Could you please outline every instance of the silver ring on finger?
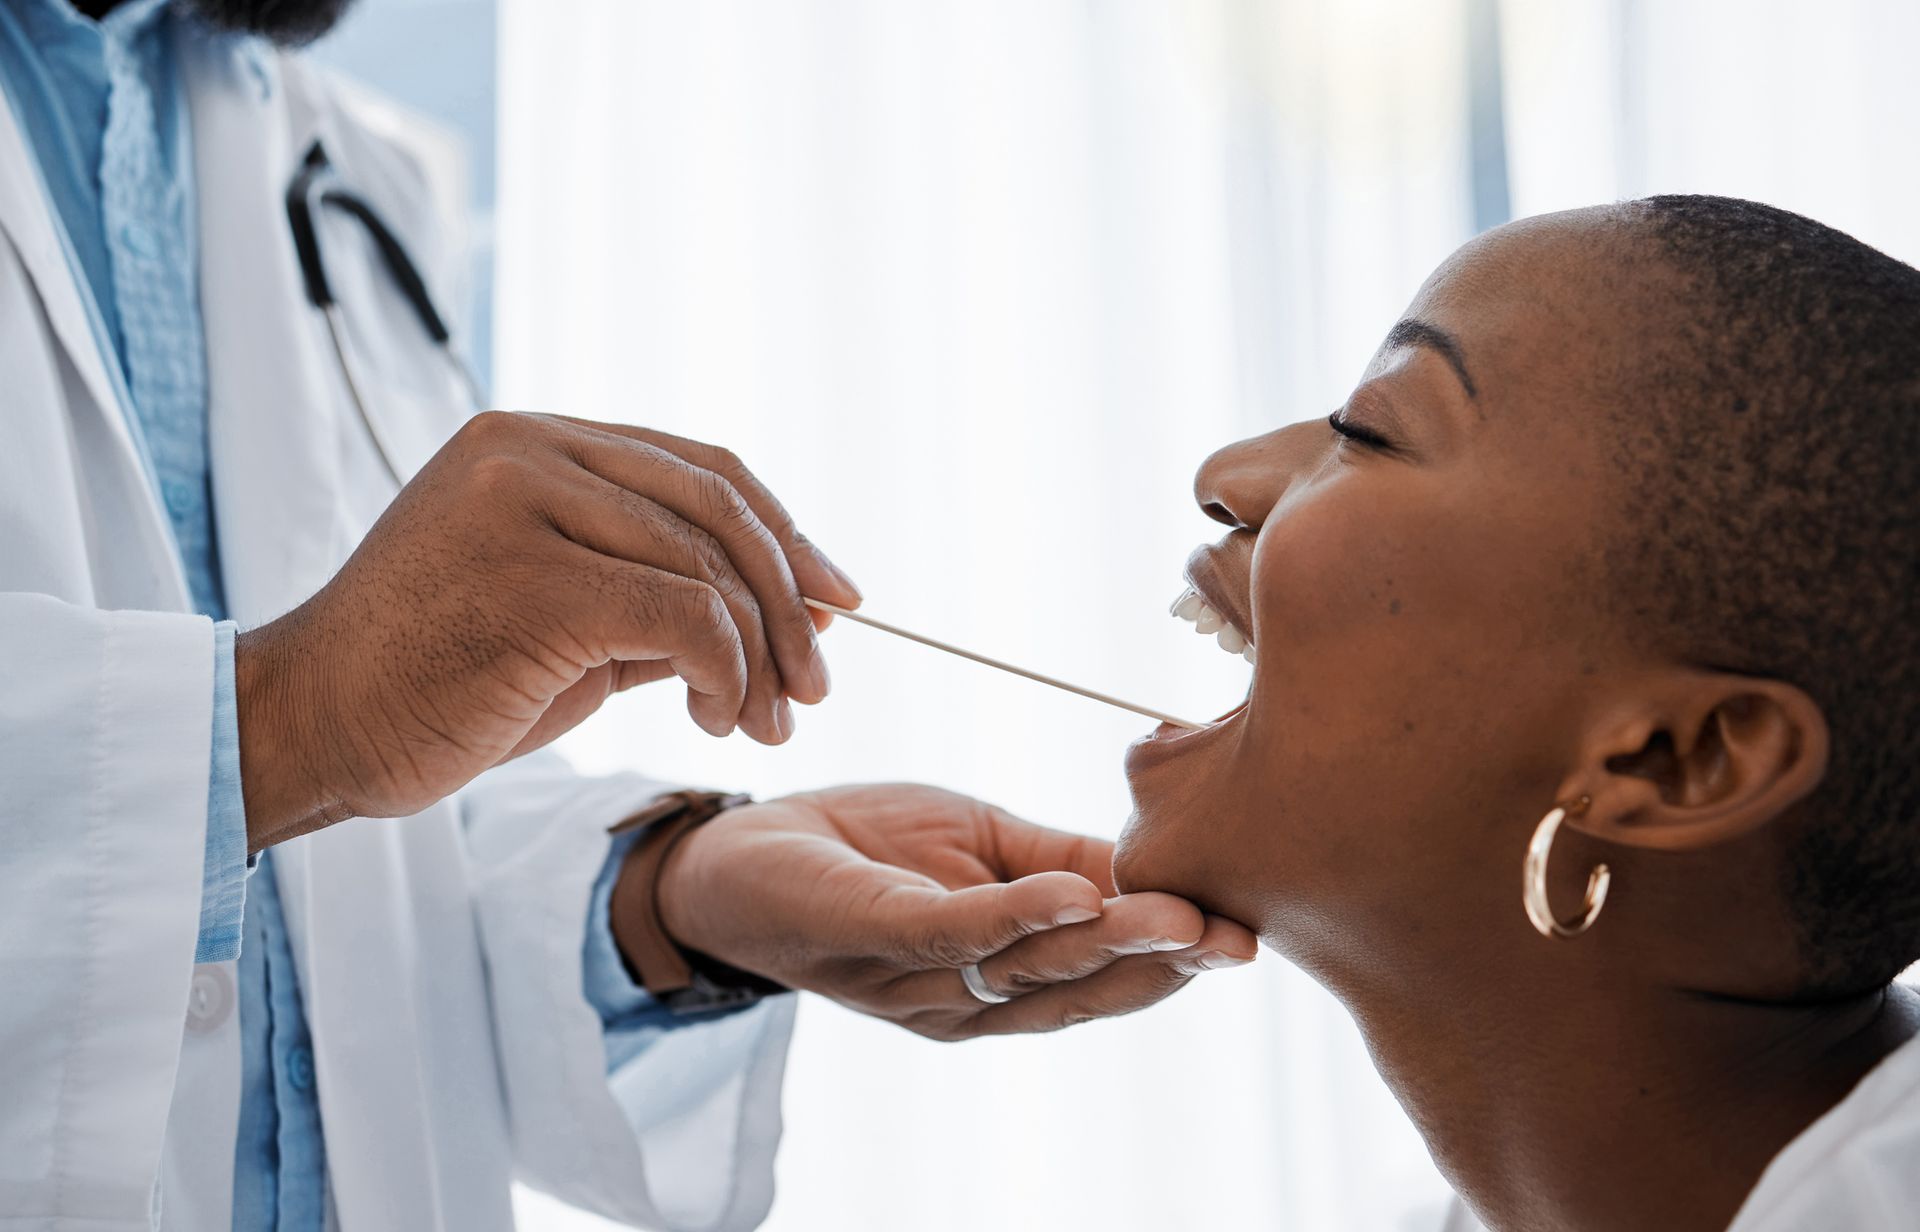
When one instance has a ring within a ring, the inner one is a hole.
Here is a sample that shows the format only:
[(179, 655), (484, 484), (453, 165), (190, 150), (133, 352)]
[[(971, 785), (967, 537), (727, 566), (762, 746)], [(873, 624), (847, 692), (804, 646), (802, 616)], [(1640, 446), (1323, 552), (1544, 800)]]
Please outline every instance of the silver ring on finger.
[(1013, 999), (996, 991), (987, 984), (978, 963), (971, 963), (960, 968), (960, 974), (967, 991), (980, 1002), (988, 1004), (999, 1004)]

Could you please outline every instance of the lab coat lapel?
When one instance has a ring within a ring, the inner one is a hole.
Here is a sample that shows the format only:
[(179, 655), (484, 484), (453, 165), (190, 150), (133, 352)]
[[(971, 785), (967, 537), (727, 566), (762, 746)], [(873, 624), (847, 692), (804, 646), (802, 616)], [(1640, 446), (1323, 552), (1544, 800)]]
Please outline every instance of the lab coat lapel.
[(4, 94), (0, 92), (0, 166), (10, 169), (0, 177), (0, 227), (12, 242), (29, 273), (55, 333), (95, 402), (115, 419), (115, 435), (133, 458), (138, 456), (124, 418), (119, 413), (119, 394), (106, 368), (83, 301), (61, 243), (54, 217), (35, 169), (34, 156)]
[(131, 502), (139, 523), (127, 530), (145, 541), (164, 589), (160, 598), (178, 611), (189, 608), (189, 593), (173, 536), (126, 417), (132, 409), (106, 363), (38, 173), (34, 155), (4, 93), (0, 90), (0, 167), (8, 170), (0, 176), (0, 237), (11, 243), (30, 278), (56, 338), (72, 366), (87, 397), (74, 400), (73, 414), (99, 416), (116, 455), (111, 461), (142, 494)]
[[(216, 510), (229, 608), (243, 626), (269, 620), (303, 601), (329, 580), (359, 539), (347, 497), (368, 476), (349, 472), (341, 446), (347, 395), (320, 318), (305, 298), (283, 203), (284, 189), (308, 143), (331, 122), (300, 67), (235, 40), (198, 39), (184, 55), (192, 109), (202, 237), (202, 304), (207, 328), (211, 451)], [(416, 821), (359, 821), (286, 842), (274, 848), (272, 869), (281, 892), (315, 1051), (325, 1123), (331, 1195), (347, 1225), (442, 1228), (434, 1138), (419, 1074), (409, 1070), (435, 1023), (424, 1005), (400, 830)]]
[(301, 602), (328, 580), (348, 551), (353, 537), (342, 509), (335, 384), (321, 348), (320, 321), (305, 299), (281, 197), (308, 135), (295, 130), (275, 59), (249, 42), (186, 29), (178, 37), (192, 117), (201, 253), (201, 301), (206, 336), (209, 400), (209, 450), (225, 591), (230, 613), (244, 627), (268, 621)]

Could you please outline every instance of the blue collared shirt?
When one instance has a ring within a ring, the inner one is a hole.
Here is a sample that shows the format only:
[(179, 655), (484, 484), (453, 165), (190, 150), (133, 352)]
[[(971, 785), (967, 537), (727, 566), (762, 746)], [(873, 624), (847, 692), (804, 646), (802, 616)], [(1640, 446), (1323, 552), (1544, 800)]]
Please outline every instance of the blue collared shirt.
[[(102, 354), (128, 407), (130, 427), (168, 516), (195, 606), (216, 620), (214, 719), (198, 962), (238, 961), (243, 1089), (235, 1161), (234, 1227), (237, 1232), (319, 1232), (326, 1207), (326, 1162), (311, 1043), (274, 877), (249, 878), (233, 666), (235, 627), (226, 616), (210, 485), (205, 337), (198, 296), (198, 241), (189, 114), (169, 44), (177, 21), (163, 0), (128, 0), (97, 22), (78, 13), (67, 0), (0, 0), (0, 82), (33, 150)], [(630, 981), (611, 936), (607, 904), (621, 846), (594, 886), (582, 951), (584, 992), (603, 1016), (608, 1067), (615, 1068), (677, 1022)], [(193, 29), (186, 37), (216, 37)]]
[[(0, 6), (0, 79), (35, 152), (104, 359), (128, 405), (130, 426), (171, 526), (194, 605), (215, 620), (214, 719), (197, 963), (238, 960), (243, 1091), (236, 1148), (234, 1228), (254, 1232), (319, 1232), (325, 1216), (325, 1161), (306, 1025), (273, 877), (262, 877), (249, 910), (247, 852), (233, 667), (234, 625), (226, 620), (212, 505), (208, 455), (205, 345), (198, 299), (198, 247), (190, 123), (170, 46), (173, 20), (162, 0), (129, 0), (95, 23), (63, 0), (5, 0)], [(252, 931), (254, 944), (242, 947), (243, 928)]]

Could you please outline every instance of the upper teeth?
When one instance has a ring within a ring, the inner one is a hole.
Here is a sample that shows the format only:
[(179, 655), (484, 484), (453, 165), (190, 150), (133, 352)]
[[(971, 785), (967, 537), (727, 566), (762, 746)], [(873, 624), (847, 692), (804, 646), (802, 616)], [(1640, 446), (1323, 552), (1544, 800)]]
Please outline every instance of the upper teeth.
[(1215, 636), (1218, 645), (1228, 653), (1241, 655), (1248, 663), (1255, 662), (1255, 651), (1248, 638), (1219, 612), (1207, 604), (1197, 591), (1189, 586), (1174, 602), (1171, 608), (1172, 615), (1193, 623), (1200, 634)]

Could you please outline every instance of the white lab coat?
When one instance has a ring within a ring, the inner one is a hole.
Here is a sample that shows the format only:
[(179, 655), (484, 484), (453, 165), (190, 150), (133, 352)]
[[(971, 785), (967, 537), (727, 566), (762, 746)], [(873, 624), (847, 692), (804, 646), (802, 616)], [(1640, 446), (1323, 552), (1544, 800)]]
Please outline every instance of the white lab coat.
[[(0, 102), (0, 1229), (219, 1231), (229, 1225), (240, 1059), (232, 964), (196, 967), (214, 671), (210, 622), (193, 614), (166, 518), (142, 469), (19, 125)], [(671, 1034), (608, 1080), (598, 1019), (581, 992), (581, 948), (588, 890), (608, 848), (605, 827), (663, 789), (637, 776), (589, 781), (538, 755), (484, 776), (459, 796), (408, 820), (352, 822), (276, 847), (274, 861), (312, 1033), (336, 1226), (349, 1232), (507, 1229), (513, 1176), (623, 1221), (685, 1229), (747, 1229), (768, 1209), (791, 996), (715, 1024)], [(242, 628), (274, 618), (315, 591), (339, 566), (394, 490), (350, 404), (320, 319), (304, 300), (281, 195), (311, 137), (320, 135), (344, 180), (380, 207), (448, 304), (462, 245), (447, 212), (445, 147), (391, 111), (300, 62), (233, 41), (185, 36), (179, 45), (194, 127), (210, 394), (210, 454), (226, 597)], [(354, 326), (351, 349), (390, 439), (418, 466), (466, 414), (461, 394), (350, 222), (324, 222), (329, 271)]]

